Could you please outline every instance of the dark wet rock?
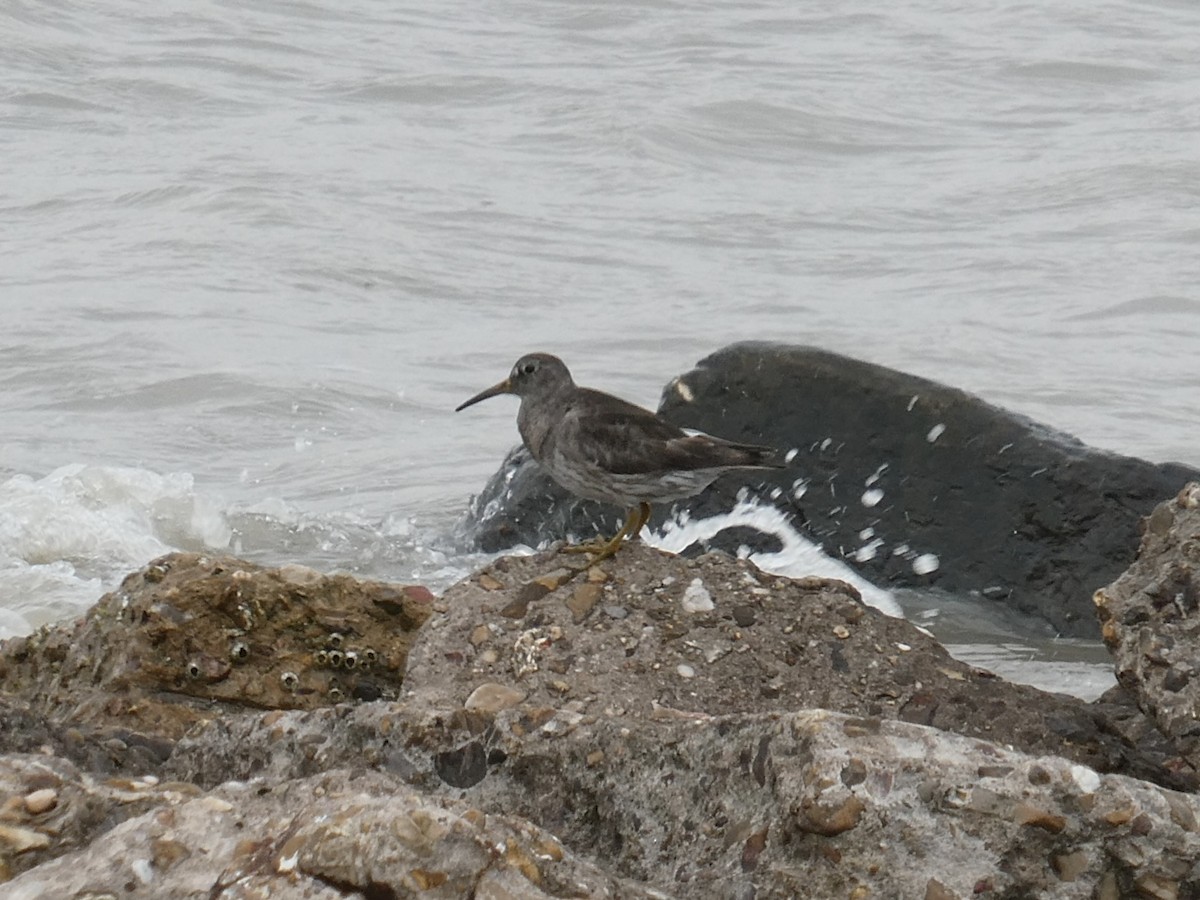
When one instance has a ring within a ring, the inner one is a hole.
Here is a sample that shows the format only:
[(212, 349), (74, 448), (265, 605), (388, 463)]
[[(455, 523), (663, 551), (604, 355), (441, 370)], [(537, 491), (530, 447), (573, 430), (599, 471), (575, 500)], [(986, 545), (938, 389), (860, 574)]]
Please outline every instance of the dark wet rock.
[(193, 724), (232, 708), (312, 708), (349, 698), (368, 685), (373, 696), (395, 696), (399, 690), (412, 637), (429, 613), (432, 596), (425, 588), (359, 581), (347, 575), (326, 576), (298, 565), (271, 570), (235, 558), (178, 553), (162, 557), (130, 576), (74, 623), (47, 627), (29, 636), (0, 643), (0, 689), (55, 724), (84, 723), (89, 733), (115, 726), (172, 740)]
[[(745, 342), (719, 351), (673, 382), (664, 393), (659, 412), (673, 421), (727, 438), (798, 450), (789, 469), (779, 473), (743, 472), (724, 477), (702, 496), (676, 505), (698, 518), (730, 510), (743, 489), (775, 503), (802, 533), (879, 585), (919, 586), (933, 584), (958, 593), (972, 592), (1043, 618), (1062, 634), (1095, 637), (1097, 625), (1087, 600), (1097, 587), (1115, 578), (1133, 559), (1138, 519), (1200, 472), (1179, 464), (1158, 465), (1089, 448), (1070, 437), (935, 382), (813, 348)], [(542, 475), (521, 448), (516, 449), (477, 498), (468, 517), (469, 531), (486, 551), (617, 529), (621, 512), (572, 498)], [(739, 545), (757, 543), (744, 534), (719, 535), (706, 544), (735, 554)], [(659, 508), (651, 521), (658, 527), (670, 512)]]
[(5, 900), (43, 900), (50, 897), (118, 897), (140, 900), (271, 897), (277, 900), (333, 900), (352, 897), (476, 898), (486, 900), (586, 897), (638, 900), (655, 896), (645, 888), (611, 876), (565, 849), (556, 837), (517, 817), (481, 811), (467, 802), (418, 795), (384, 773), (333, 770), (315, 777), (273, 786), (230, 784), (207, 795), (177, 802), (119, 825), (84, 850), (38, 867), (4, 885)]
[(1200, 536), (1200, 483), (1189, 483), (1174, 499), (1160, 504), (1146, 520), (1137, 561), (1114, 583), (1097, 591), (1094, 600), (1101, 621), (1104, 640), (1114, 656), (1118, 681), (1149, 712), (1192, 770), (1200, 766)]

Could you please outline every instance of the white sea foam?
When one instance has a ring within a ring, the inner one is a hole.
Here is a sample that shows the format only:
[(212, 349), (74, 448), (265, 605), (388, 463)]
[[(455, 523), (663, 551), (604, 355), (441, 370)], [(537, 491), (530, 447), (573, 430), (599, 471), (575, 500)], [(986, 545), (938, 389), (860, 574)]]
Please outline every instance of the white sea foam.
[(703, 519), (675, 520), (667, 522), (661, 534), (645, 530), (642, 535), (648, 544), (669, 552), (678, 553), (694, 542), (711, 538), (724, 529), (736, 526), (747, 526), (775, 536), (783, 546), (776, 553), (752, 553), (748, 558), (762, 570), (791, 577), (799, 577), (813, 575), (840, 579), (854, 585), (862, 595), (864, 602), (891, 616), (903, 616), (900, 607), (891, 593), (872, 584), (847, 565), (824, 554), (818, 546), (801, 535), (789, 522), (785, 514), (774, 506), (759, 503), (753, 497), (739, 500), (729, 512)]
[(144, 469), (75, 465), (68, 465), (37, 479), (20, 474), (0, 484), (0, 637), (25, 633), (42, 623), (83, 611), (120, 577), (173, 548), (225, 549), (232, 533), (221, 512), (196, 492), (190, 474), (161, 475)]

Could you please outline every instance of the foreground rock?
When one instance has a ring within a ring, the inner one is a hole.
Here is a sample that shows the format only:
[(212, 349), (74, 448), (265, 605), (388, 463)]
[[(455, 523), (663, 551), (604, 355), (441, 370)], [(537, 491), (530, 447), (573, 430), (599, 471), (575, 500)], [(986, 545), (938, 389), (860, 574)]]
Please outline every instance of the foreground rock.
[[(937, 585), (958, 593), (974, 592), (1045, 619), (1061, 634), (1095, 637), (1098, 629), (1088, 599), (1096, 588), (1115, 578), (1133, 559), (1139, 518), (1200, 473), (1183, 465), (1157, 465), (1088, 448), (1072, 438), (938, 383), (813, 348), (746, 342), (715, 353), (667, 387), (659, 411), (672, 421), (725, 437), (798, 450), (789, 470), (777, 474), (749, 473), (727, 476), (701, 497), (678, 505), (697, 517), (728, 511), (745, 486), (792, 517), (795, 526), (832, 556), (843, 558), (877, 584)], [(615, 529), (621, 512), (572, 498), (546, 478), (522, 450), (514, 451), (474, 504), (469, 531), (486, 551)], [(731, 552), (740, 544), (775, 550), (773, 539), (742, 533), (712, 543)], [(659, 527), (670, 510), (657, 510), (652, 523)]]
[(181, 744), (179, 762), (201, 762), (222, 751), (244, 760), (255, 754), (268, 784), (285, 782), (298, 767), (357, 761), (391, 771), (429, 796), (447, 797), (535, 822), (600, 869), (676, 898), (913, 897), (1021, 897), (1060, 898), (1187, 897), (1200, 888), (1200, 805), (1194, 797), (1121, 776), (1104, 775), (1059, 757), (1035, 757), (929, 727), (818, 710), (721, 716), (662, 712), (641, 718), (625, 714), (586, 716), (512, 709), (489, 715), (467, 710), (419, 710), (407, 704), (366, 704), (353, 709), (238, 717)]
[(126, 822), (96, 841), (86, 854), (67, 856), (38, 868), (4, 886), (5, 900), (43, 900), (50, 897), (196, 898), (200, 900), (261, 897), (279, 900), (362, 897), (474, 898), (478, 900), (539, 900), (552, 897), (647, 898), (658, 896), (643, 888), (609, 877), (566, 850), (554, 836), (515, 817), (484, 813), (465, 802), (421, 797), (381, 773), (336, 771), (266, 789), (233, 783), (200, 798), (178, 798), (156, 811)]
[(110, 724), (94, 724), (88, 719), (76, 721), (61, 716), (56, 720), (49, 719), (41, 703), (33, 704), (15, 697), (0, 695), (0, 753), (37, 753), (62, 757), (95, 775), (140, 774), (157, 772), (174, 749), (174, 740), (149, 732), (135, 731), (115, 721)]
[(241, 707), (309, 709), (351, 698), (371, 700), (397, 695), (414, 635), (429, 614), (432, 595), (424, 588), (360, 581), (348, 576), (326, 576), (300, 566), (266, 569), (238, 559), (178, 553), (165, 556), (126, 578), (119, 589), (106, 595), (77, 623), (45, 628), (28, 637), (10, 640), (0, 650), (0, 689), (52, 723), (85, 723), (90, 730), (120, 728), (129, 735), (148, 732), (161, 741), (174, 739), (195, 723)]
[(1096, 592), (1094, 599), (1103, 624), (1103, 638), (1114, 656), (1119, 682), (1135, 696), (1194, 769), (1200, 767), (1200, 483), (1190, 483), (1174, 499), (1159, 505), (1147, 520), (1137, 562), (1114, 583)]
[[(287, 595), (252, 607), (255, 619), (280, 624), (255, 639), (268, 668), (274, 652), (326, 654), (334, 607), (341, 640), (384, 646), (371, 623), (414, 606), (421, 630), (405, 635), (406, 669), (394, 673), (393, 699), (327, 705), (327, 693), (271, 695), (283, 708), (267, 708), (258, 681), (238, 681), (251, 695), (186, 693), (167, 675), (154, 692), (143, 667), (127, 664), (152, 648), (174, 659), (185, 637), (162, 624), (181, 606), (224, 623), (228, 586), (246, 581), (247, 563), (178, 557), (151, 587), (141, 573), (100, 603), (112, 621), (75, 627), (79, 650), (42, 636), (0, 649), (14, 684), (31, 696), (8, 701), (24, 723), (35, 714), (34, 688), (63, 691), (38, 753), (0, 757), (0, 897), (282, 898), (611, 898), (974, 897), (1120, 898), (1200, 896), (1200, 798), (1162, 786), (1195, 787), (1194, 774), (1129, 706), (1094, 704), (1014, 685), (955, 661), (918, 629), (862, 605), (852, 588), (834, 580), (777, 578), (721, 554), (682, 560), (634, 543), (598, 568), (557, 553), (499, 561), (431, 602), (410, 588), (319, 582), (329, 593), (302, 592), (306, 619), (300, 617), (293, 572), (255, 569), (255, 578)], [(149, 737), (160, 727), (170, 753), (152, 778), (109, 777), (80, 771), (58, 755), (61, 748), (91, 748), (124, 720)], [(352, 597), (373, 597), (361, 619), (347, 619)], [(155, 704), (178, 706), (196, 715), (142, 712)], [(85, 676), (84, 653), (96, 660), (94, 685)], [(197, 633), (230, 637), (223, 624)]]
[(47, 754), (0, 754), (0, 797), (4, 798), (0, 811), (0, 882), (66, 853), (84, 848), (118, 822), (163, 804), (201, 795), (201, 790), (190, 784), (161, 785), (157, 778), (98, 778), (82, 772), (67, 760)]

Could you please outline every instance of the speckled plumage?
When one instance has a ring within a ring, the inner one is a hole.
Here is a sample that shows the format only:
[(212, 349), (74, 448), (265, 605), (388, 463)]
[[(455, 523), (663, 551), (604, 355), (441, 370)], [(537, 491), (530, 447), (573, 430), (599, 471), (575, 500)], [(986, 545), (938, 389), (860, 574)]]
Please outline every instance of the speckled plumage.
[(551, 354), (535, 353), (521, 357), (505, 380), (467, 400), (457, 410), (502, 393), (512, 393), (521, 398), (517, 428), (532, 456), (555, 481), (578, 496), (620, 506), (631, 511), (624, 529), (602, 549), (601, 556), (611, 555), (626, 535), (638, 531), (648, 515), (648, 504), (674, 501), (698, 494), (729, 469), (779, 466), (774, 449), (731, 442), (703, 434), (690, 433), (647, 410), (603, 392), (577, 386), (564, 363)]

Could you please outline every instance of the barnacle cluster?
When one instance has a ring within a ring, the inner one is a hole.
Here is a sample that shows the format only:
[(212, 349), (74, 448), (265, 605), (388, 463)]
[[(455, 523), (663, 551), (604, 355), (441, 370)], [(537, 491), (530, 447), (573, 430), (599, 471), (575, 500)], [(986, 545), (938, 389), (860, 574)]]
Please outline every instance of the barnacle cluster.
[(315, 651), (313, 657), (317, 666), (332, 669), (365, 670), (370, 669), (378, 660), (378, 652), (371, 647), (353, 648), (347, 645), (346, 636), (334, 631), (325, 639), (325, 646)]

